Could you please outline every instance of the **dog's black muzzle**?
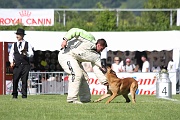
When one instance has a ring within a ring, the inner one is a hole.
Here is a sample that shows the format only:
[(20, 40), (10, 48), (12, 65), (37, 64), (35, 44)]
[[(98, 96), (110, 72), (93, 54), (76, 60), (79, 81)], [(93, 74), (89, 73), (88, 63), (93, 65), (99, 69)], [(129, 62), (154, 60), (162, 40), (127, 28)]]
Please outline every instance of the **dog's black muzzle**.
[(104, 74), (108, 73), (107, 72), (107, 70), (104, 66), (103, 68), (99, 68), (103, 73)]

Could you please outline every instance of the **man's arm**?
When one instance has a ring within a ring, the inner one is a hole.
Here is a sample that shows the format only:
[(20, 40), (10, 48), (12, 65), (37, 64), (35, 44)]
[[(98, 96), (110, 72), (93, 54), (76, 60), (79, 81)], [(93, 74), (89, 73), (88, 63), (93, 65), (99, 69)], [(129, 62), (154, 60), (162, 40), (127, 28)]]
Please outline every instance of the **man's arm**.
[(28, 43), (28, 48), (27, 57), (33, 57), (34, 55), (33, 49), (31, 45)]
[(98, 66), (94, 65), (93, 68), (93, 70), (100, 83), (104, 85), (107, 85), (108, 82), (107, 79), (103, 73)]
[(171, 62), (169, 60), (167, 70), (170, 71), (170, 64)]
[(14, 67), (15, 63), (14, 65), (14, 43), (13, 43), (10, 50), (9, 55), (9, 57), (10, 67)]
[(94, 72), (96, 76), (100, 82), (101, 84), (106, 85), (107, 85), (108, 82), (107, 79), (103, 73), (102, 70), (104, 70), (101, 65), (101, 63), (100, 59), (98, 60), (94, 63), (92, 63), (93, 69)]
[(147, 60), (145, 67), (146, 65), (146, 72), (149, 72), (149, 66), (150, 66), (148, 61)]

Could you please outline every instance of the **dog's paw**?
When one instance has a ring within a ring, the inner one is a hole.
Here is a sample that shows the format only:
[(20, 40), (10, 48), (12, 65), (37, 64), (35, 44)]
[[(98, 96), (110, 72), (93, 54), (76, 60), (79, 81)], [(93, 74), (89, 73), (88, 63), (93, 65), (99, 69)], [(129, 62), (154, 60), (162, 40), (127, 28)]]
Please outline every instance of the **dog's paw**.
[(95, 103), (99, 102), (99, 100), (95, 100), (92, 102), (96, 102)]
[(109, 104), (111, 102), (108, 101), (104, 104)]

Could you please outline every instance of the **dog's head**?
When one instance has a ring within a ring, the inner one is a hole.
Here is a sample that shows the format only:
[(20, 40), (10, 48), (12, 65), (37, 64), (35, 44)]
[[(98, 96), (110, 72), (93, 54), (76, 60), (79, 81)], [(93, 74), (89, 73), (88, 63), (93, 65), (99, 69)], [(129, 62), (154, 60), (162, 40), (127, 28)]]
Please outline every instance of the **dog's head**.
[(109, 67), (104, 68), (100, 68), (100, 69), (103, 73), (103, 74), (107, 75), (111, 74), (116, 75), (115, 71), (112, 70), (111, 67), (107, 66)]
[(107, 67), (106, 75), (107, 74), (112, 74), (116, 75), (115, 71), (114, 71), (109, 67)]

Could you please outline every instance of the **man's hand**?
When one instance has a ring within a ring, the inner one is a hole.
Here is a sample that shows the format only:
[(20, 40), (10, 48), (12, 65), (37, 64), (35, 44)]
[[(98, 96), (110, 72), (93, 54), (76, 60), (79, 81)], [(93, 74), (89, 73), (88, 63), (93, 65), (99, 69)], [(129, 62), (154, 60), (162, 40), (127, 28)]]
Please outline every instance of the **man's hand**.
[(67, 42), (68, 41), (64, 40), (63, 41), (61, 44), (61, 48), (65, 48), (67, 46)]
[(27, 51), (28, 50), (24, 49), (21, 51), (22, 55), (28, 56), (27, 55)]
[(15, 65), (15, 63), (13, 61), (11, 64), (10, 62), (10, 66), (12, 69)]

